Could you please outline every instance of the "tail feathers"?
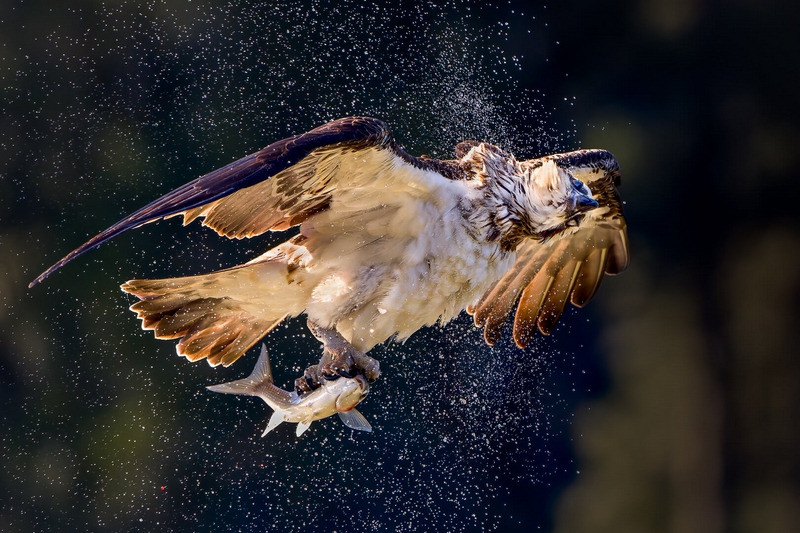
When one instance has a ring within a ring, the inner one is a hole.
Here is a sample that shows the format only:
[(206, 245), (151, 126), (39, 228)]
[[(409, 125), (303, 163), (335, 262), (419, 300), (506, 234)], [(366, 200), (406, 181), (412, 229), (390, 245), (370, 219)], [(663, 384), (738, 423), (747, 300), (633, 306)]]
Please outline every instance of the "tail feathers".
[(212, 366), (222, 364), (226, 366), (231, 364), (286, 317), (285, 313), (274, 316), (256, 316), (247, 310), (246, 302), (232, 297), (216, 297), (217, 290), (211, 290), (213, 280), (219, 273), (203, 276), (157, 280), (132, 280), (121, 286), (123, 290), (142, 299), (130, 307), (141, 320), (143, 329), (153, 330), (157, 338), (168, 339), (182, 338), (176, 348), (178, 353), (192, 361), (207, 359)]

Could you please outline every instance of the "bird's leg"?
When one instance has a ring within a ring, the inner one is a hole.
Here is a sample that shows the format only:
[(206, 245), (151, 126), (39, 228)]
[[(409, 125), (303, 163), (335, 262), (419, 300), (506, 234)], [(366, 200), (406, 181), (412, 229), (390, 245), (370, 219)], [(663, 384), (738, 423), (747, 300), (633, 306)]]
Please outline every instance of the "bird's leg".
[(323, 328), (309, 319), (308, 326), (312, 333), (324, 346), (324, 352), (318, 366), (318, 375), (325, 379), (331, 380), (342, 376), (348, 378), (354, 377), (360, 371), (370, 381), (376, 381), (380, 374), (380, 365), (378, 361), (356, 348), (349, 342), (334, 328)]
[(319, 364), (308, 367), (304, 372), (303, 376), (295, 380), (295, 390), (299, 395), (303, 395), (320, 387), (323, 379), (332, 380), (342, 377), (351, 378), (360, 372), (371, 382), (376, 380), (380, 374), (380, 366), (378, 361), (357, 349), (350, 343), (336, 330), (332, 328), (323, 328), (309, 319), (308, 326), (310, 331), (324, 346), (324, 352)]

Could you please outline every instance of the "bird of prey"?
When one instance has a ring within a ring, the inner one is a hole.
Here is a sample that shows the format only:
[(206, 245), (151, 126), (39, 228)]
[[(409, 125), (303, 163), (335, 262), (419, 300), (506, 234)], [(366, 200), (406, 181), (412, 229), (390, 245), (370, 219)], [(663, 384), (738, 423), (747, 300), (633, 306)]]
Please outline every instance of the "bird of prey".
[(128, 230), (167, 217), (182, 215), (184, 226), (197, 218), (221, 235), (237, 239), (300, 226), (294, 236), (245, 264), (202, 275), (153, 280), (135, 279), (121, 286), (140, 300), (130, 308), (159, 339), (180, 339), (176, 351), (193, 362), (204, 358), (212, 365), (230, 365), (283, 320), (306, 313), (309, 329), (324, 344), (323, 358), (294, 383), (301, 394), (320, 386), (321, 380), (362, 373), (372, 381), (379, 376), (379, 363), (365, 353), (390, 338), (405, 339), (424, 326), (448, 322), (466, 308), (490, 345), (498, 341), (504, 325), (513, 313), (513, 340), (525, 348), (537, 330), (549, 335), (569, 301), (581, 308), (594, 294), (604, 274), (622, 273), (630, 261), (626, 225), (617, 188), (621, 168), (612, 154), (603, 150), (582, 150), (522, 161), (489, 142), (463, 141), (455, 147), (456, 160), (411, 156), (397, 144), (387, 124), (371, 117), (347, 117), (278, 142), (177, 188), (108, 228), (63, 258), (31, 283), (31, 287), (79, 255)]

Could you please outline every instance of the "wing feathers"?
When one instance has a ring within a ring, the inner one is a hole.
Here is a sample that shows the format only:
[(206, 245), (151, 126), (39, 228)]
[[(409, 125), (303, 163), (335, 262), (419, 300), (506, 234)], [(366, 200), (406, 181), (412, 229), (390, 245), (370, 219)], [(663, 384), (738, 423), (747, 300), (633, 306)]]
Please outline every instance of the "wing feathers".
[(627, 268), (629, 261), (629, 250), (627, 233), (623, 231), (619, 231), (613, 233), (614, 241), (609, 250), (608, 259), (605, 269), (605, 274), (615, 275), (621, 273)]
[[(238, 238), (250, 236), (272, 229), (284, 229), (307, 218), (309, 214), (324, 209), (328, 202), (334, 177), (345, 181), (349, 176), (339, 176), (339, 164), (346, 155), (358, 152), (386, 152), (403, 163), (419, 169), (433, 170), (445, 178), (454, 179), (461, 177), (457, 166), (435, 160), (414, 158), (397, 146), (387, 125), (380, 120), (364, 117), (349, 117), (329, 123), (303, 134), (287, 138), (188, 183), (145, 206), (94, 237), (53, 265), (31, 283), (31, 287), (81, 254), (128, 230), (156, 220), (183, 213), (185, 225), (199, 217), (206, 217), (204, 223), (224, 235)], [(277, 175), (281, 177), (275, 185), (270, 183)]]
[(606, 249), (594, 250), (584, 262), (581, 267), (580, 272), (571, 297), (571, 302), (579, 308), (585, 306), (595, 293), (602, 279), (608, 254)]
[(575, 283), (579, 272), (577, 262), (571, 261), (558, 272), (553, 282), (541, 307), (537, 322), (539, 330), (544, 334), (550, 334), (555, 325), (563, 313), (568, 299)]
[(517, 261), (507, 274), (485, 293), (479, 301), (468, 308), (477, 326), (484, 327), (484, 337), (487, 343), (494, 344), (499, 338), (505, 322), (517, 305), (513, 328), (513, 339), (519, 347), (526, 347), (538, 328), (543, 335), (551, 332), (562, 315), (568, 300), (578, 307), (584, 306), (596, 292), (604, 273), (616, 274), (625, 270), (629, 261), (629, 251), (625, 220), (616, 187), (620, 180), (619, 166), (612, 154), (601, 150), (583, 150), (564, 154), (558, 154), (524, 163), (535, 166), (546, 160), (551, 160), (588, 184), (600, 206), (589, 213), (576, 231), (543, 243), (531, 240), (521, 243), (517, 250)]
[(539, 312), (547, 292), (552, 284), (553, 278), (547, 274), (545, 270), (540, 270), (531, 283), (528, 284), (521, 296), (514, 322), (513, 331), (513, 337), (515, 342), (518, 346), (523, 348), (527, 346), (533, 336)]
[(474, 315), (475, 326), (483, 327), (488, 317), (494, 313), (495, 302), (509, 294), (516, 294), (511, 303), (507, 313), (502, 316), (506, 317), (517, 300), (525, 286), (531, 281), (546, 258), (548, 250), (542, 247), (530, 247), (522, 245), (518, 250), (517, 260), (509, 272), (482, 296), (478, 303), (467, 310)]
[(481, 326), (485, 324), (484, 338), (488, 344), (492, 345), (499, 340), (504, 324), (518, 302), (524, 290), (539, 272), (545, 262), (549, 257), (549, 249), (532, 247), (525, 250), (522, 255), (529, 257), (529, 259), (517, 260), (511, 272), (507, 275), (491, 290), (476, 314), (476, 325)]

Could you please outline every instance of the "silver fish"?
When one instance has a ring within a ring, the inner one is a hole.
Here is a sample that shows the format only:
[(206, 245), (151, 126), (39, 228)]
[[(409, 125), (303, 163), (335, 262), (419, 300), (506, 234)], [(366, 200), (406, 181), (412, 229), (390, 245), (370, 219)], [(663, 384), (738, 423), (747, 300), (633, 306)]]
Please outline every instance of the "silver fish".
[(213, 392), (257, 396), (263, 399), (274, 411), (262, 436), (263, 437), (282, 422), (297, 423), (296, 436), (302, 435), (313, 421), (328, 417), (337, 412), (345, 425), (356, 430), (371, 432), (371, 426), (355, 406), (365, 398), (369, 391), (369, 385), (365, 377), (361, 375), (351, 378), (341, 377), (331, 381), (324, 381), (319, 388), (301, 398), (296, 392), (289, 392), (274, 385), (266, 347), (262, 344), (261, 352), (253, 371), (248, 378), (206, 387)]

